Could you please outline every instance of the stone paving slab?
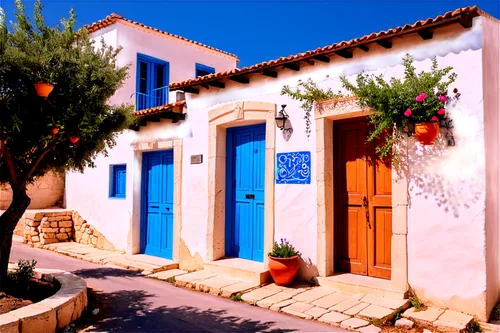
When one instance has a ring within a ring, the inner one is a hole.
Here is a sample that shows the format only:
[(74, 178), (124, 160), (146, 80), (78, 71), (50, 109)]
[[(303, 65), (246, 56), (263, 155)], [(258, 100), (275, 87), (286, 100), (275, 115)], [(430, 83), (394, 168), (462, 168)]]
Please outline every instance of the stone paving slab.
[(409, 329), (413, 328), (414, 324), (414, 322), (405, 318), (400, 318), (402, 319), (398, 319), (395, 323), (395, 326), (398, 327), (404, 327), (408, 329)]
[(329, 309), (343, 301), (350, 297), (349, 296), (345, 294), (341, 293), (333, 293), (321, 298), (316, 300), (317, 301), (312, 302), (313, 305)]
[(307, 303), (297, 302), (281, 309), (282, 312), (302, 318), (307, 319), (313, 319), (312, 315), (306, 314), (305, 312), (310, 309), (313, 308), (313, 305)]
[(425, 310), (418, 311), (413, 307), (409, 309), (402, 313), (402, 317), (421, 321), (426, 324), (431, 324), (438, 319), (439, 316), (444, 313), (444, 310), (437, 308), (433, 307), (429, 307)]
[(260, 300), (256, 303), (259, 307), (268, 308), (272, 306), (273, 304), (281, 302), (288, 299), (291, 299), (294, 295), (293, 293), (284, 291), (281, 291), (269, 297)]
[(370, 322), (367, 321), (362, 319), (356, 318), (352, 318), (345, 320), (340, 323), (340, 326), (344, 328), (352, 329), (356, 329), (370, 325)]
[[(312, 289), (299, 294), (293, 297), (293, 299), (299, 302), (308, 303), (313, 303), (314, 301), (324, 297), (332, 294), (336, 292), (332, 289), (327, 288), (323, 287), (318, 287), (313, 289)], [(325, 306), (324, 306), (322, 307), (329, 308)]]
[(364, 318), (372, 319), (376, 319), (382, 322), (384, 322), (389, 319), (391, 319), (394, 315), (394, 311), (390, 309), (381, 306), (375, 305), (372, 304), (367, 307), (361, 311), (359, 312), (357, 316)]
[(386, 298), (374, 295), (366, 295), (360, 300), (363, 302), (369, 303), (387, 308), (395, 310), (400, 310), (408, 308), (410, 304), (410, 300), (409, 299), (405, 299), (401, 300), (397, 299)]
[(221, 296), (226, 298), (230, 298), (234, 295), (240, 294), (254, 289), (258, 287), (258, 285), (252, 283), (240, 281), (241, 282), (239, 282), (235, 284), (226, 286), (222, 288), (221, 289)]
[(304, 312), (304, 314), (312, 316), (312, 319), (316, 319), (329, 312), (329, 311), (323, 308), (319, 307), (314, 307)]
[(373, 325), (369, 325), (364, 327), (358, 328), (358, 331), (364, 333), (377, 333), (381, 332), (381, 329), (378, 327)]
[(355, 299), (349, 297), (349, 298), (346, 299), (337, 304), (330, 308), (328, 309), (330, 310), (345, 313), (343, 312), (359, 304), (361, 304), (361, 302)]
[(240, 281), (219, 275), (213, 277), (205, 280), (200, 281), (197, 285), (196, 289), (200, 291), (207, 292), (213, 295), (218, 295), (222, 292), (222, 288), (238, 283)]
[(147, 276), (149, 277), (161, 280), (170, 280), (175, 277), (180, 275), (187, 274), (188, 272), (183, 270), (177, 269), (171, 269), (173, 270), (169, 270), (156, 273)]
[(332, 311), (325, 314), (318, 319), (318, 321), (329, 324), (337, 324), (341, 322), (350, 318), (350, 316), (336, 312)]
[(203, 280), (205, 280), (215, 276), (217, 274), (199, 270), (201, 271), (196, 271), (191, 273), (180, 275), (176, 278), (175, 285), (179, 287), (194, 288), (195, 288), (197, 283)]
[(269, 309), (273, 311), (279, 312), (277, 311), (279, 311), (283, 308), (292, 304), (296, 302), (296, 301), (292, 299), (288, 299), (278, 303), (273, 304)]
[(370, 305), (369, 303), (359, 303), (359, 304), (351, 308), (344, 311), (345, 314), (353, 316), (358, 314), (360, 311), (364, 309)]
[(281, 289), (277, 288), (259, 288), (244, 294), (243, 293), (242, 300), (249, 304), (254, 305), (259, 301), (265, 298), (269, 297), (282, 291)]
[(459, 312), (451, 310), (446, 310), (443, 314), (439, 316), (438, 321), (440, 322), (444, 322), (455, 323), (463, 326), (464, 329), (474, 318), (472, 316)]

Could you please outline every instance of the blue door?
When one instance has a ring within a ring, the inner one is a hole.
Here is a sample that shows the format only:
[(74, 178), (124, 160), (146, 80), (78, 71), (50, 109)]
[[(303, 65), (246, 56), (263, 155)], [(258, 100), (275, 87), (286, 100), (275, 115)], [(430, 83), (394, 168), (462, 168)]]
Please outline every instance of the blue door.
[(264, 256), (264, 195), (265, 173), (265, 124), (227, 129), (227, 143), (226, 190), (227, 194), (226, 201), (226, 256), (233, 256), (246, 259), (263, 262)]
[(142, 210), (141, 233), (141, 252), (146, 254), (165, 258), (172, 259), (173, 247), (173, 187), (174, 183), (173, 170), (173, 150), (165, 151), (143, 153), (142, 192)]

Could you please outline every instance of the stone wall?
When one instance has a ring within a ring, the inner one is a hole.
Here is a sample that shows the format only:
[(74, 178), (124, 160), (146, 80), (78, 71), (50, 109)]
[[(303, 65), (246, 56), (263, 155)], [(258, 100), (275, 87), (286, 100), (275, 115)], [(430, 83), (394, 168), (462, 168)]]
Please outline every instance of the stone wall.
[[(38, 179), (34, 183), (27, 186), (27, 194), (31, 199), (31, 203), (28, 209), (42, 209), (62, 205), (65, 188), (65, 178), (64, 174), (50, 172)], [(0, 210), (4, 210), (7, 209), (11, 202), (12, 198), (12, 193), (9, 184), (0, 184)]]
[(75, 236), (74, 240), (79, 243), (84, 244), (90, 245), (97, 248), (106, 250), (115, 251), (115, 247), (93, 226), (88, 223), (80, 216), (78, 212), (74, 211), (72, 213), (72, 220), (74, 224)]
[(25, 229), (24, 237), (26, 243), (36, 246), (41, 246), (53, 243), (70, 241), (73, 237), (73, 230), (72, 211), (61, 211), (59, 212), (49, 212), (29, 213), (24, 215)]
[[(64, 210), (50, 211), (45, 211), (27, 212), (19, 221), (14, 234), (20, 236), (24, 236), (24, 242), (36, 247), (40, 247), (46, 244), (74, 241), (79, 243), (84, 244), (97, 248), (111, 251), (115, 251), (115, 247), (93, 226), (85, 220), (75, 211), (68, 211)], [(19, 229), (23, 229), (21, 234)]]

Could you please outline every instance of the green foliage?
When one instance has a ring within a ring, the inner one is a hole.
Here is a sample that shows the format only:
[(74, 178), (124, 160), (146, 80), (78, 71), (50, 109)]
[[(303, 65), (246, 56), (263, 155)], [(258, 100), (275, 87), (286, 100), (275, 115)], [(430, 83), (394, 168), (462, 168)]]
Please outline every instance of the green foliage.
[[(8, 30), (3, 13), (0, 22), (0, 151), (0, 183), (8, 182), (27, 183), (51, 170), (58, 171), (73, 170), (82, 171), (87, 167), (94, 167), (93, 161), (99, 153), (107, 154), (107, 150), (114, 145), (117, 134), (129, 127), (133, 119), (133, 107), (124, 105), (111, 105), (109, 100), (122, 85), (127, 75), (128, 67), (118, 67), (117, 56), (120, 50), (91, 40), (85, 28), (75, 31), (76, 16), (73, 11), (55, 27), (49, 27), (45, 24), (40, 0), (34, 3), (34, 20), (25, 15), (22, 0), (16, 0), (15, 21)], [(47, 100), (37, 96), (33, 85), (38, 82), (52, 83), (54, 88)], [(15, 171), (13, 180), (12, 167), (8, 167), (7, 156), (1, 152), (7, 150), (12, 157)], [(79, 142), (71, 143), (70, 137), (77, 137)]]
[(289, 258), (299, 254), (299, 252), (295, 250), (295, 248), (285, 239), (281, 239), (279, 245), (278, 242), (274, 242), (274, 245), (272, 250), (269, 254), (269, 256), (277, 258)]
[(410, 302), (413, 307), (414, 307), (416, 312), (424, 310), (428, 309), (427, 308), (425, 305), (420, 302), (419, 298), (415, 295), (411, 297)]
[(475, 319), (466, 327), (465, 332), (466, 333), (484, 333), (484, 331), (477, 320)]
[(394, 313), (393, 317), (391, 319), (391, 324), (394, 326), (397, 320), (399, 320), (401, 317), (401, 310), (395, 310)]
[(18, 288), (29, 288), (29, 283), (33, 277), (34, 270), (37, 262), (33, 259), (32, 261), (20, 259), (18, 262), (18, 266), (17, 270), (10, 272), (8, 276), (10, 283), (14, 284)]
[[(368, 141), (372, 140), (386, 131), (392, 131), (395, 126), (396, 131), (394, 136), (387, 136), (386, 144), (377, 150), (381, 157), (387, 156), (390, 152), (395, 138), (400, 137), (404, 128), (410, 123), (415, 123), (441, 120), (445, 124), (447, 119), (446, 114), (438, 114), (439, 109), (444, 109), (446, 103), (441, 96), (447, 96), (448, 86), (456, 80), (456, 74), (452, 72), (452, 67), (439, 68), (436, 58), (433, 59), (430, 72), (417, 73), (411, 56), (407, 55), (403, 60), (405, 71), (404, 79), (391, 78), (389, 82), (384, 81), (383, 75), (369, 75), (364, 72), (358, 74), (355, 85), (349, 82), (345, 76), (341, 77), (343, 87), (359, 99), (360, 106), (364, 108), (371, 108), (374, 112), (370, 117), (371, 122), (375, 125), (375, 129), (369, 134)], [(427, 96), (422, 101), (417, 101), (417, 97), (423, 93)], [(411, 113), (404, 114), (411, 109)]]
[(235, 301), (236, 302), (241, 302), (242, 300), (242, 295), (243, 294), (239, 293), (237, 294), (236, 294), (232, 296), (231, 295), (231, 300)]
[(305, 81), (299, 80), (297, 88), (293, 91), (289, 86), (285, 86), (282, 88), (281, 95), (287, 95), (293, 99), (302, 102), (301, 107), (305, 113), (304, 118), (306, 121), (306, 133), (309, 137), (311, 130), (310, 132), (311, 119), (310, 121), (311, 113), (315, 103), (320, 101), (339, 97), (341, 96), (340, 92), (335, 94), (331, 89), (324, 90), (318, 87), (316, 83), (310, 78)]

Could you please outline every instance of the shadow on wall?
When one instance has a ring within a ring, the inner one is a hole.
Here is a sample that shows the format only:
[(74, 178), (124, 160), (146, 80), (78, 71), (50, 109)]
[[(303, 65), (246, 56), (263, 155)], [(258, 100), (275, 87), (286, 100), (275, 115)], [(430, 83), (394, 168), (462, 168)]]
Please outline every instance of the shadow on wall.
[[(89, 290), (89, 310), (76, 324), (75, 330), (79, 331), (90, 327), (92, 331), (107, 332), (290, 332), (294, 330), (273, 329), (274, 322), (265, 322), (259, 320), (227, 315), (225, 310), (218, 310), (207, 308), (187, 306), (169, 307), (164, 306), (154, 307), (154, 301), (156, 297), (142, 290), (121, 290), (109, 293), (105, 293)], [(94, 309), (100, 309), (97, 314), (93, 316)]]
[(405, 147), (396, 147), (396, 153), (400, 159), (395, 169), (399, 176), (404, 175), (408, 180), (408, 203), (411, 208), (411, 198), (422, 197), (433, 201), (446, 212), (451, 212), (456, 219), (460, 216), (460, 212), (481, 200), (485, 193), (484, 138), (484, 127), (483, 122), (478, 115), (473, 113), (460, 102), (447, 108), (453, 120), (454, 130), (455, 146), (447, 146), (446, 130), (442, 130), (434, 145), (428, 146), (421, 146), (414, 137), (408, 138), (408, 154), (403, 153)]
[(312, 281), (313, 278), (319, 276), (319, 272), (317, 266), (312, 262), (310, 258), (305, 259), (301, 257), (299, 257), (299, 270), (296, 279), (303, 281)]

